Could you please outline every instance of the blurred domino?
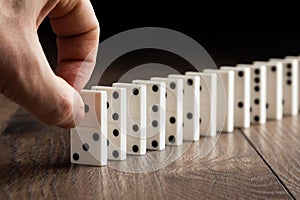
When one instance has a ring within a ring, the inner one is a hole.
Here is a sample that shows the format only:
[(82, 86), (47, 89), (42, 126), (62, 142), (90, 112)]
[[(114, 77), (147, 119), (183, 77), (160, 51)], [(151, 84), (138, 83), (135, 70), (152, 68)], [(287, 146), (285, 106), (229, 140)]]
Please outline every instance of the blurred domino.
[(146, 86), (142, 85), (127, 83), (114, 83), (112, 87), (122, 88), (126, 88), (127, 115), (126, 113), (127, 123), (126, 127), (127, 145), (127, 154), (138, 155), (142, 155), (146, 154)]
[(299, 70), (300, 66), (300, 57), (294, 56), (288, 56), (284, 58), (289, 59), (294, 59), (298, 61), (298, 113), (300, 110), (300, 99), (299, 94), (300, 96), (300, 68)]
[(266, 68), (266, 101), (267, 119), (274, 120), (278, 120), (282, 119), (283, 113), (283, 104), (282, 106), (283, 92), (282, 82), (283, 72), (283, 66), (282, 62), (273, 61), (265, 62), (260, 62), (258, 61), (253, 63), (254, 65), (259, 66), (265, 66)]
[(182, 122), (183, 124), (182, 115), (182, 102), (183, 96), (182, 92), (183, 88), (183, 81), (178, 79), (164, 78), (157, 77), (153, 77), (150, 81), (156, 81), (165, 83), (166, 87), (166, 123), (165, 121), (166, 130), (165, 134), (166, 138), (165, 141), (167, 145), (182, 145), (183, 139)]
[(217, 133), (217, 82), (217, 78), (216, 74), (212, 74), (203, 72), (201, 76), (200, 75), (201, 81), (201, 87), (200, 98), (201, 96), (200, 103), (200, 108), (201, 108), (200, 112), (201, 128), (200, 133), (201, 131), (201, 136), (215, 136)]
[[(300, 95), (300, 68), (299, 70), (300, 66), (300, 54), (298, 57), (297, 55), (299, 67), (298, 70), (298, 95)], [(298, 96), (298, 108), (300, 112), (300, 96)]]
[(297, 115), (298, 113), (298, 85), (298, 81), (299, 77), (298, 76), (299, 66), (299, 62), (297, 58), (295, 57), (287, 57), (284, 59), (283, 74), (283, 97), (284, 101), (283, 110), (283, 114), (292, 115)]
[(250, 109), (251, 123), (256, 124), (265, 124), (266, 122), (266, 67), (265, 65), (255, 64), (251, 65), (239, 64), (241, 65), (237, 65), (237, 67), (242, 67), (250, 69), (250, 78), (251, 76), (250, 87), (251, 92), (250, 95)]
[(232, 71), (222, 71), (215, 69), (205, 69), (204, 72), (209, 73), (213, 73), (217, 75), (217, 131), (220, 132), (232, 132), (234, 129), (234, 72)]
[(199, 121), (200, 125), (200, 135), (203, 136), (215, 136), (217, 131), (216, 128), (217, 122), (217, 109), (216, 111), (217, 103), (217, 99), (216, 95), (217, 91), (217, 79), (216, 74), (209, 73), (191, 72), (186, 72), (186, 75), (193, 76), (198, 76), (200, 79), (201, 86), (199, 87), (200, 93), (200, 117)]
[(183, 136), (183, 140), (188, 141), (195, 141), (199, 140), (200, 136), (199, 131), (199, 125), (200, 111), (199, 104), (200, 100), (199, 97), (200, 79), (198, 76), (180, 75), (174, 74), (172, 74), (167, 77), (171, 78), (180, 79), (183, 81)]
[(107, 139), (107, 116), (106, 105), (107, 97), (106, 92), (98, 91), (86, 90), (82, 90), (80, 93), (83, 100), (85, 104), (85, 116), (82, 122), (75, 128), (71, 129), (71, 133), (70, 140), (71, 140), (70, 151), (71, 162), (76, 164), (80, 164), (98, 166), (103, 166), (107, 164), (107, 145), (106, 147)]
[(285, 59), (272, 59), (269, 61), (273, 61), (282, 62), (283, 66), (283, 84), (282, 82), (283, 88), (283, 102), (282, 100), (283, 106), (283, 115), (297, 115), (298, 113), (298, 60), (296, 59), (287, 58)]
[(250, 69), (245, 68), (233, 67), (224, 67), (226, 66), (219, 68), (222, 70), (233, 70), (235, 73), (235, 88), (234, 109), (234, 125), (235, 127), (246, 128), (250, 127)]
[(108, 140), (107, 144), (108, 160), (126, 160), (126, 89), (122, 88), (118, 88), (102, 86), (92, 86), (92, 90), (106, 91), (107, 93), (107, 136)]
[(161, 150), (165, 149), (165, 119), (166, 121), (165, 112), (165, 108), (166, 96), (165, 98), (166, 88), (165, 83), (153, 81), (139, 80), (135, 80), (131, 83), (138, 84), (143, 84), (146, 86), (147, 94), (147, 108), (146, 106), (147, 114), (147, 149), (154, 150)]

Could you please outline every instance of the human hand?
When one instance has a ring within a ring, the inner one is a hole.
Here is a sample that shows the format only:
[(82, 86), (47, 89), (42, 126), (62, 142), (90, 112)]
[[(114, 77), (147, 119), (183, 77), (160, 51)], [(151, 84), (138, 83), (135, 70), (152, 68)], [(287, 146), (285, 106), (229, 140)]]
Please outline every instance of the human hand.
[[(22, 106), (43, 122), (65, 128), (70, 128), (75, 126), (75, 122), (81, 121), (84, 116), (84, 105), (78, 91), (84, 87), (88, 80), (94, 67), (99, 39), (99, 25), (89, 0), (0, 0), (1, 7), (0, 18), (0, 92), (13, 101)], [(57, 35), (58, 63), (55, 73), (52, 70), (46, 58), (38, 38), (37, 29), (46, 16), (49, 17), (53, 31)]]

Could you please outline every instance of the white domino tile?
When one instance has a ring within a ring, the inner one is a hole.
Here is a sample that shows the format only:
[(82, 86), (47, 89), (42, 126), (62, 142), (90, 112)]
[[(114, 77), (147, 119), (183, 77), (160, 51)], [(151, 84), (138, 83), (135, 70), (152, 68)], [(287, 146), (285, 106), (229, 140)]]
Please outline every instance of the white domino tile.
[(81, 96), (85, 105), (85, 116), (82, 122), (75, 128), (71, 129), (71, 133), (70, 142), (71, 143), (70, 152), (71, 162), (76, 164), (80, 164), (97, 166), (101, 166), (106, 165), (107, 161), (107, 148), (106, 144), (107, 140), (107, 113), (106, 106), (107, 96), (106, 92), (101, 91), (83, 90), (80, 93)]
[(103, 115), (103, 111), (101, 108), (104, 106), (102, 105), (106, 106), (106, 102), (103, 101), (104, 98), (107, 98), (107, 94), (104, 92), (98, 91), (98, 92), (90, 90), (81, 90), (80, 94), (84, 102), (85, 106), (85, 116), (83, 120), (76, 126), (85, 127), (94, 127), (98, 128), (100, 125), (101, 120)]
[(300, 92), (300, 68), (299, 70), (300, 64), (300, 57), (296, 56), (288, 56), (284, 58), (286, 59), (290, 59), (297, 60), (298, 62), (298, 87), (297, 85), (298, 89), (298, 113), (300, 110), (300, 96), (299, 98)]
[[(300, 69), (298, 69), (298, 109), (300, 112), (300, 95), (299, 97), (300, 93)], [(298, 57), (297, 55), (298, 60), (298, 64), (300, 68), (300, 54)]]
[(215, 69), (205, 69), (204, 72), (209, 73), (213, 73), (217, 75), (217, 127), (217, 131), (220, 132), (233, 132), (234, 128), (234, 75), (234, 71), (222, 71)]
[(131, 83), (138, 84), (142, 84), (146, 86), (147, 94), (147, 103), (146, 107), (147, 113), (147, 149), (152, 150), (161, 150), (165, 149), (165, 136), (166, 106), (166, 96), (165, 98), (166, 91), (166, 87), (165, 83), (155, 81), (139, 80), (135, 80)]
[(236, 66), (238, 67), (242, 67), (250, 69), (250, 92), (251, 90), (250, 97), (250, 111), (251, 123), (254, 124), (265, 124), (266, 122), (266, 99), (267, 101), (266, 92), (266, 67), (265, 65), (255, 64), (251, 65), (241, 64)]
[(219, 69), (229, 71), (233, 70), (235, 73), (235, 80), (234, 111), (234, 126), (236, 127), (245, 128), (249, 128), (250, 126), (250, 69), (237, 67), (230, 67), (224, 66)]
[(170, 78), (179, 79), (183, 81), (183, 140), (188, 141), (198, 141), (200, 137), (199, 132), (199, 126), (200, 110), (199, 103), (200, 101), (199, 96), (200, 80), (199, 76), (180, 75), (174, 74), (172, 74), (168, 76)]
[(92, 90), (104, 91), (107, 92), (107, 101), (106, 105), (107, 111), (107, 137), (108, 139), (107, 144), (108, 160), (125, 160), (126, 158), (126, 101), (126, 89), (122, 88), (111, 87), (101, 86), (92, 86)]
[(98, 128), (78, 127), (71, 129), (71, 137), (70, 135), (71, 141), (70, 149), (71, 157), (71, 163), (95, 166), (103, 166), (107, 164), (107, 149), (106, 145), (107, 141), (105, 134), (102, 129)]
[(112, 87), (122, 88), (126, 88), (126, 102), (127, 112), (126, 116), (127, 120), (126, 128), (127, 144), (127, 154), (136, 155), (142, 155), (146, 154), (146, 86), (142, 85), (127, 83), (114, 83)]
[(281, 62), (283, 65), (283, 80), (282, 84), (283, 88), (283, 102), (282, 100), (283, 106), (283, 115), (297, 115), (298, 113), (298, 64), (299, 64), (297, 59), (287, 58), (285, 59), (272, 59), (269, 61), (274, 61)]
[(266, 114), (267, 120), (281, 120), (283, 116), (283, 107), (282, 103), (283, 95), (283, 89), (282, 85), (283, 75), (283, 66), (282, 62), (273, 61), (265, 62), (258, 61), (253, 63), (254, 65), (259, 66), (265, 66), (266, 68), (266, 108), (267, 112)]
[(200, 99), (200, 114), (199, 118), (200, 130), (200, 135), (203, 136), (215, 136), (217, 133), (216, 127), (217, 123), (217, 109), (216, 111), (217, 103), (217, 96), (216, 98), (217, 90), (217, 79), (215, 74), (210, 73), (190, 72), (186, 72), (186, 75), (192, 76), (196, 76), (200, 78), (200, 88), (199, 86), (200, 95), (199, 93)]
[(183, 100), (183, 92), (182, 94), (183, 88), (183, 81), (179, 79), (165, 78), (158, 77), (154, 77), (150, 79), (152, 80), (151, 81), (163, 82), (166, 86), (166, 95), (165, 93), (166, 101), (166, 119), (165, 123), (166, 129), (165, 134), (166, 138), (165, 139), (166, 145), (182, 145), (183, 139), (183, 129), (182, 125), (183, 123), (182, 114)]

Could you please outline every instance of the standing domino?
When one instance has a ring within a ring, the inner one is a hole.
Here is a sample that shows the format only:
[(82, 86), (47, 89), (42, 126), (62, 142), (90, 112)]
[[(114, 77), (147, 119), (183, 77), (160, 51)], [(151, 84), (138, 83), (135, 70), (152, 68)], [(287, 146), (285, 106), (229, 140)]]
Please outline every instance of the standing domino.
[(183, 96), (182, 92), (183, 88), (183, 84), (182, 80), (167, 78), (152, 77), (150, 81), (156, 81), (165, 83), (166, 87), (166, 123), (165, 121), (166, 130), (165, 134), (166, 138), (165, 140), (167, 145), (182, 145), (183, 139), (182, 122), (183, 124), (182, 115), (182, 102)]
[(246, 128), (250, 127), (250, 69), (246, 68), (234, 67), (224, 67), (226, 66), (219, 68), (222, 70), (231, 70), (235, 72), (235, 86), (234, 111), (234, 125), (235, 127)]
[(274, 61), (271, 61), (267, 62), (254, 62), (253, 64), (256, 66), (265, 66), (266, 68), (266, 80), (267, 78), (266, 87), (266, 101), (267, 119), (274, 120), (281, 120), (283, 115), (283, 104), (282, 106), (283, 92), (282, 82), (283, 72), (283, 64), (280, 62)]
[(166, 100), (165, 96), (166, 92), (165, 83), (152, 81), (140, 80), (135, 80), (131, 83), (138, 84), (143, 84), (146, 86), (147, 94), (147, 108), (146, 106), (147, 114), (147, 149), (154, 150), (161, 150), (165, 149), (165, 105)]
[(213, 73), (217, 75), (217, 131), (222, 132), (232, 132), (234, 129), (234, 76), (234, 72), (232, 71), (222, 71), (215, 69), (205, 69), (204, 72), (211, 73)]
[(200, 128), (200, 135), (203, 136), (215, 136), (217, 131), (216, 132), (217, 118), (217, 109), (216, 111), (217, 103), (217, 96), (216, 98), (217, 90), (217, 79), (216, 74), (209, 73), (191, 72), (186, 72), (186, 75), (199, 77), (200, 79), (201, 86), (199, 87), (200, 93), (200, 116), (199, 120)]
[(107, 148), (106, 144), (107, 138), (107, 116), (106, 105), (107, 97), (106, 92), (99, 91), (85, 90), (81, 90), (80, 94), (85, 104), (85, 117), (81, 123), (71, 130), (71, 136), (70, 138), (71, 142), (70, 152), (71, 162), (77, 164), (83, 164), (97, 166), (103, 166), (107, 164)]
[(126, 160), (126, 90), (123, 88), (118, 88), (102, 86), (92, 86), (92, 90), (106, 91), (107, 93), (107, 137), (108, 139), (107, 144), (108, 160)]
[(283, 106), (283, 115), (297, 115), (298, 113), (298, 63), (298, 59), (287, 58), (285, 59), (272, 59), (269, 61), (273, 61), (282, 62), (283, 64), (283, 102), (282, 100)]
[(199, 102), (200, 102), (199, 95), (200, 82), (200, 78), (197, 76), (180, 75), (174, 74), (175, 75), (171, 75), (167, 76), (170, 78), (181, 79), (183, 82), (183, 93), (184, 91), (183, 98), (183, 140), (188, 141), (198, 141), (200, 137), (199, 132), (199, 122), (200, 114), (199, 116), (200, 111)]
[(266, 122), (266, 67), (267, 66), (258, 64), (256, 65), (251, 65), (239, 64), (241, 65), (237, 65), (237, 67), (242, 67), (250, 69), (250, 78), (251, 76), (250, 87), (251, 92), (250, 95), (250, 109), (251, 123), (256, 124), (265, 124)]
[(300, 92), (300, 68), (299, 70), (300, 66), (300, 57), (296, 56), (288, 56), (284, 58), (289, 59), (296, 59), (298, 62), (298, 113), (300, 110), (300, 96), (299, 98)]
[(142, 155), (146, 154), (146, 86), (142, 85), (126, 83), (114, 83), (112, 87), (122, 88), (126, 88), (127, 115), (126, 113), (127, 123), (126, 127), (127, 145), (127, 154), (138, 155)]

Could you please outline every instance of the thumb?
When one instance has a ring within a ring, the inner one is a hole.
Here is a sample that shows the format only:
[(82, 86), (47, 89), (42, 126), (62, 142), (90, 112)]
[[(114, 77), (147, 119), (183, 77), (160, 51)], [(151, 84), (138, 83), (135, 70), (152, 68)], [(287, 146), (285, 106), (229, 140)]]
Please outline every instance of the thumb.
[[(54, 74), (49, 65), (42, 48), (36, 36), (36, 38), (30, 41), (23, 40), (22, 48), (10, 48), (4, 52), (5, 61), (0, 64), (0, 90), (3, 94), (23, 107), (30, 112), (40, 120), (50, 125), (54, 125), (65, 128), (69, 128), (73, 127), (83, 119), (84, 115), (84, 105), (79, 93), (64, 80)], [(7, 72), (5, 78), (1, 76), (5, 74), (1, 72)], [(12, 54), (14, 59), (11, 59)]]
[(46, 123), (51, 125), (55, 125), (64, 128), (71, 128), (80, 123), (84, 116), (84, 104), (81, 97), (77, 91), (66, 82), (66, 81), (59, 77), (57, 77), (53, 74), (48, 77), (44, 77), (43, 83), (45, 83), (42, 89), (37, 87), (35, 95), (30, 94), (26, 97), (27, 101), (25, 101), (24, 107), (30, 111), (38, 118), (42, 121)]

